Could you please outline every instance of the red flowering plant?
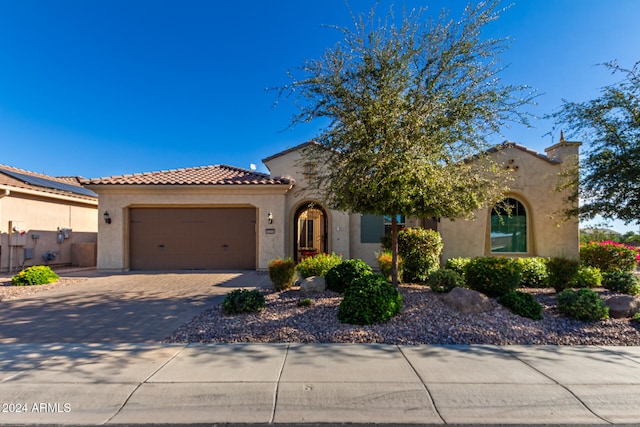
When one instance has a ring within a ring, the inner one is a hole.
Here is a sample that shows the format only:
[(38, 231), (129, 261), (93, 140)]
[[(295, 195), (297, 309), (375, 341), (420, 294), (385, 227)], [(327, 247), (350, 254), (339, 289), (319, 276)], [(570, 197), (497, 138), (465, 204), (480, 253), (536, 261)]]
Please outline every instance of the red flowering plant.
[(640, 262), (640, 251), (638, 248), (609, 240), (610, 241), (592, 242), (580, 245), (580, 259), (582, 264), (587, 266), (598, 267), (602, 272), (623, 271), (630, 271), (634, 270), (638, 262)]

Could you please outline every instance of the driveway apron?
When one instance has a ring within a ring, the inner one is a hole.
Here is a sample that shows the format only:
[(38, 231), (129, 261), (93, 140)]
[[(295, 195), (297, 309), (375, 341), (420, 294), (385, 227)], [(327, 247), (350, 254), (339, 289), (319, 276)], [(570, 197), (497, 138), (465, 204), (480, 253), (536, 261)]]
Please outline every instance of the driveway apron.
[(206, 309), (221, 302), (225, 294), (236, 288), (248, 288), (265, 287), (270, 284), (268, 276), (253, 271), (242, 272), (141, 272), (104, 275), (94, 273), (63, 276), (80, 279), (63, 287), (16, 299), (0, 301), (0, 343), (158, 343), (182, 325)]

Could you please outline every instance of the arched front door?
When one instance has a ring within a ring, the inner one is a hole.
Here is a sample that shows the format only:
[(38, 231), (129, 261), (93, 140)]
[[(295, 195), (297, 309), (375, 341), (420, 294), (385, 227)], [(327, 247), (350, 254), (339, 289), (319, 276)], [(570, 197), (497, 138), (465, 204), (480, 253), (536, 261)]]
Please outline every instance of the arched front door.
[(296, 211), (294, 226), (294, 255), (295, 261), (299, 261), (310, 256), (327, 251), (327, 216), (324, 210), (316, 204), (305, 204)]

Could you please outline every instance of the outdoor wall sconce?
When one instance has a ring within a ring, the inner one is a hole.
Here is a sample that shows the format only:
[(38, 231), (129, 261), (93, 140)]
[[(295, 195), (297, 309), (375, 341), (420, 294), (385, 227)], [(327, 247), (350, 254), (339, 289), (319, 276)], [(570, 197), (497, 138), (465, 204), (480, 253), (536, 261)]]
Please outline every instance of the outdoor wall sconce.
[(271, 211), (269, 211), (267, 215), (268, 223), (271, 224), (273, 223), (273, 215)]
[(111, 224), (112, 221), (108, 212), (109, 211), (105, 211), (103, 215), (103, 217), (105, 221), (106, 224)]

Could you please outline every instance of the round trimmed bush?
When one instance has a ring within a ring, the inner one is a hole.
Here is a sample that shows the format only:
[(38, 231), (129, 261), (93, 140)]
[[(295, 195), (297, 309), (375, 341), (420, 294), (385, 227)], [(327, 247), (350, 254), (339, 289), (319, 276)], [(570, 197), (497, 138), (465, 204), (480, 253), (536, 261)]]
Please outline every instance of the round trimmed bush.
[(252, 313), (261, 311), (265, 305), (265, 297), (256, 289), (252, 290), (242, 289), (236, 289), (227, 294), (224, 299), (222, 305), (224, 313), (229, 314)]
[(333, 267), (341, 263), (342, 261), (342, 257), (334, 253), (330, 254), (320, 253), (319, 254), (306, 258), (299, 262), (296, 268), (301, 277), (304, 278), (315, 276), (325, 277), (326, 273)]
[(496, 257), (480, 257), (472, 260), (468, 265), (466, 271), (466, 281), (469, 288), (485, 294), (490, 297), (499, 297), (518, 288), (522, 275), (520, 266), (516, 259)]
[(21, 271), (10, 279), (14, 286), (25, 286), (49, 284), (59, 280), (59, 276), (54, 272), (53, 272), (49, 266), (31, 266)]
[(398, 290), (386, 280), (382, 275), (372, 274), (360, 278), (356, 280), (345, 290), (343, 299), (338, 310), (338, 322), (361, 325), (366, 325), (384, 322), (400, 312), (402, 307), (402, 297)]
[(611, 291), (632, 295), (640, 295), (640, 281), (633, 273), (620, 271), (604, 272), (602, 278), (602, 286)]
[(578, 271), (574, 276), (570, 284), (572, 288), (594, 288), (602, 286), (602, 275), (600, 269), (596, 267), (586, 266), (581, 266)]
[(586, 288), (577, 290), (567, 289), (557, 295), (558, 308), (561, 313), (567, 316), (578, 320), (589, 321), (594, 321), (609, 318), (609, 308), (604, 302), (597, 292)]
[(467, 266), (471, 261), (471, 258), (465, 257), (458, 257), (456, 258), (451, 258), (447, 260), (445, 264), (445, 268), (457, 272), (464, 280)]
[(285, 259), (276, 259), (269, 262), (268, 267), (269, 275), (276, 291), (281, 291), (289, 288), (294, 285), (296, 278), (296, 264), (290, 257)]
[(528, 257), (526, 258), (519, 258), (518, 261), (522, 270), (522, 278), (520, 286), (522, 287), (535, 288), (543, 288), (549, 286), (549, 278), (547, 270), (547, 261), (545, 258), (535, 257)]
[[(409, 228), (399, 231), (398, 236), (398, 252), (403, 260), (403, 271), (402, 280), (407, 283), (416, 282), (422, 282), (426, 281), (430, 273), (438, 269), (443, 243), (440, 235), (437, 231), (421, 228)], [(387, 236), (382, 239), (383, 247), (388, 250), (391, 248), (391, 236)]]
[(325, 276), (326, 283), (328, 289), (336, 292), (343, 293), (356, 279), (373, 274), (372, 268), (365, 262), (359, 259), (348, 259), (333, 267), (329, 270)]
[(549, 285), (555, 289), (558, 293), (573, 286), (573, 279), (577, 274), (580, 267), (580, 263), (578, 260), (570, 259), (563, 257), (552, 257), (547, 262), (547, 269), (549, 277)]
[(439, 268), (439, 260), (443, 245), (441, 237), (437, 231), (420, 228), (408, 228), (399, 232), (398, 237), (398, 251), (403, 260), (403, 281), (406, 283), (426, 281), (430, 273)]
[(532, 295), (519, 291), (512, 291), (500, 297), (498, 301), (500, 304), (510, 309), (515, 314), (535, 320), (539, 320), (543, 318), (542, 314), (543, 310), (542, 305), (538, 303)]
[(454, 287), (464, 287), (465, 283), (463, 278), (455, 271), (447, 269), (438, 269), (430, 274), (428, 280), (428, 284), (433, 292), (440, 293), (450, 292)]

